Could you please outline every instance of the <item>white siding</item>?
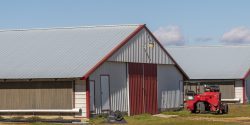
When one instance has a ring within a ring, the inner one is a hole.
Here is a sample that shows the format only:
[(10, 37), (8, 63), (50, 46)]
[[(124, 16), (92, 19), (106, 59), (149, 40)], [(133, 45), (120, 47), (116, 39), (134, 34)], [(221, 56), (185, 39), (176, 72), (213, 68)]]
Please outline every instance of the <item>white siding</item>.
[[(126, 62), (145, 63), (164, 64), (172, 64), (174, 63), (171, 59), (160, 46), (156, 41), (146, 30), (147, 29), (143, 29), (134, 37), (120, 49), (109, 58), (109, 61)], [(149, 47), (149, 43), (153, 43), (154, 47)]]
[(183, 103), (183, 87), (182, 83), (183, 81), (183, 77), (182, 75), (177, 68), (173, 65), (158, 65), (157, 68), (157, 72), (158, 90), (158, 108), (160, 108), (162, 110), (170, 108), (179, 108)]
[(235, 97), (236, 99), (240, 99), (240, 103), (243, 103), (243, 93), (242, 80), (236, 80), (235, 83)]
[(77, 109), (82, 109), (82, 114), (80, 114), (80, 116), (85, 117), (86, 117), (86, 81), (84, 80), (76, 80), (75, 83), (75, 93), (74, 91), (75, 97), (74, 95), (75, 107)]
[(129, 111), (128, 110), (127, 84), (126, 75), (126, 63), (110, 62), (105, 62), (103, 65), (98, 68), (95, 72), (90, 75), (89, 80), (94, 80), (95, 82), (95, 103), (96, 113), (98, 114), (102, 112), (101, 102), (100, 83), (100, 75), (109, 75), (110, 77), (110, 107), (112, 111), (119, 110), (125, 112)]

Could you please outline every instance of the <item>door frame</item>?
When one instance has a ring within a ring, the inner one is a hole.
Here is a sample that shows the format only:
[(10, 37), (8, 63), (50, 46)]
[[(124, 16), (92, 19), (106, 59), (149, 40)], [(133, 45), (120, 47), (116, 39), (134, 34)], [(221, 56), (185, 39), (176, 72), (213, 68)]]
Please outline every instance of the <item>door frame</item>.
[(109, 92), (108, 90), (109, 97), (108, 95), (109, 106), (109, 110), (111, 110), (111, 105), (110, 92), (110, 75), (108, 74), (100, 74), (100, 88), (101, 94), (100, 92), (101, 96), (101, 111), (105, 111), (107, 110), (103, 110), (103, 106), (102, 97), (102, 87), (101, 83), (102, 85), (101, 80), (102, 75), (103, 76), (107, 76), (108, 78), (108, 84)]
[[(94, 107), (94, 112), (96, 112), (96, 107), (95, 94), (96, 96), (95, 91), (96, 91), (95, 88), (95, 84), (96, 84), (95, 80), (89, 80), (89, 84), (90, 96), (91, 96), (91, 86), (90, 88), (91, 82), (93, 82), (93, 86), (94, 90), (93, 88), (94, 94), (95, 95), (92, 95), (94, 98), (94, 102), (93, 100), (94, 105), (93, 103)], [(91, 111), (91, 106), (90, 108), (90, 113)], [(91, 101), (91, 97), (90, 98), (90, 103)]]

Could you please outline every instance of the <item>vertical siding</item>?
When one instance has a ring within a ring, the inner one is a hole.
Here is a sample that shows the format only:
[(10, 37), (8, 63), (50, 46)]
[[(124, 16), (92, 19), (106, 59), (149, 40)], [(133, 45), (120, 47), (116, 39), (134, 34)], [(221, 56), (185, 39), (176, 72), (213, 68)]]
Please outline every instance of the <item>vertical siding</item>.
[(243, 93), (242, 80), (236, 80), (235, 83), (235, 97), (236, 99), (240, 99), (240, 103), (243, 103)]
[(246, 89), (245, 87), (246, 91), (246, 96), (247, 102), (250, 102), (250, 73), (247, 78), (245, 80), (246, 86), (245, 84)]
[(221, 98), (224, 99), (234, 99), (235, 97), (235, 82), (220, 82), (222, 83), (218, 84), (220, 89), (221, 94)]
[(157, 114), (158, 112), (157, 99), (158, 101), (157, 94), (157, 65), (155, 64), (144, 64), (143, 68), (144, 74), (144, 98), (145, 112), (148, 113), (153, 114)]
[(157, 71), (158, 77), (157, 75), (158, 87), (158, 108), (162, 110), (170, 108), (176, 108), (181, 107), (179, 106), (183, 104), (183, 88), (182, 83), (183, 77), (182, 75), (174, 65), (158, 65), (157, 67)]
[(81, 116), (86, 117), (86, 81), (84, 80), (76, 80), (75, 83), (75, 93), (74, 91), (75, 95), (74, 97), (75, 103), (75, 108), (78, 109), (82, 109), (82, 114), (80, 114)]
[(129, 92), (130, 98), (129, 96), (130, 108), (130, 115), (137, 115), (145, 113), (145, 107), (144, 102), (145, 98), (143, 88), (144, 84), (143, 68), (143, 64), (137, 63), (130, 63), (128, 64), (129, 78)]
[(101, 102), (100, 83), (100, 75), (109, 75), (110, 77), (110, 106), (112, 111), (119, 110), (125, 112), (129, 111), (128, 110), (128, 105), (127, 83), (126, 63), (110, 62), (105, 62), (103, 65), (98, 68), (95, 72), (90, 75), (89, 80), (94, 80), (95, 82), (95, 102), (96, 112), (97, 114), (101, 113)]
[(72, 81), (30, 81), (28, 82), (0, 82), (0, 110), (22, 110), (29, 109), (33, 110), (38, 109), (72, 109)]
[[(152, 36), (144, 29), (143, 29), (133, 38), (119, 50), (111, 57), (110, 57), (109, 61), (125, 62), (144, 63), (164, 64), (173, 64), (173, 62), (170, 58), (164, 51)], [(149, 45), (149, 43), (153, 43), (154, 45), (154, 47), (150, 48)]]

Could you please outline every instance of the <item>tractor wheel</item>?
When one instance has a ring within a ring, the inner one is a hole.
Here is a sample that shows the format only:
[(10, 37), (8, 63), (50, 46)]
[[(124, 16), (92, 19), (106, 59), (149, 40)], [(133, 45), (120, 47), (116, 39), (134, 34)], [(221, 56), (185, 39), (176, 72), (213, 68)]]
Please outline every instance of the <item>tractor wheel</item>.
[(196, 113), (196, 109), (195, 109), (190, 112), (192, 113)]
[(195, 109), (200, 113), (205, 113), (205, 106), (204, 102), (198, 102), (196, 105), (197, 108)]
[(228, 114), (228, 104), (224, 103), (223, 106), (222, 114)]

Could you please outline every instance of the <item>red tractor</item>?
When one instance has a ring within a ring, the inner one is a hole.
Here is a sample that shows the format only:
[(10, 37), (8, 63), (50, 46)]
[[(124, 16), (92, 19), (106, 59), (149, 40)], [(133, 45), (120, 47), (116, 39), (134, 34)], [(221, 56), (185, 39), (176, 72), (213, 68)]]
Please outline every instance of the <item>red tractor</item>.
[(205, 84), (204, 89), (204, 93), (198, 94), (197, 94), (193, 91), (187, 91), (186, 93), (187, 97), (185, 103), (186, 101), (186, 106), (188, 110), (189, 110), (193, 113), (216, 113), (227, 114), (228, 112), (228, 104), (224, 103), (221, 102), (221, 95), (220, 90), (218, 86), (206, 86)]

